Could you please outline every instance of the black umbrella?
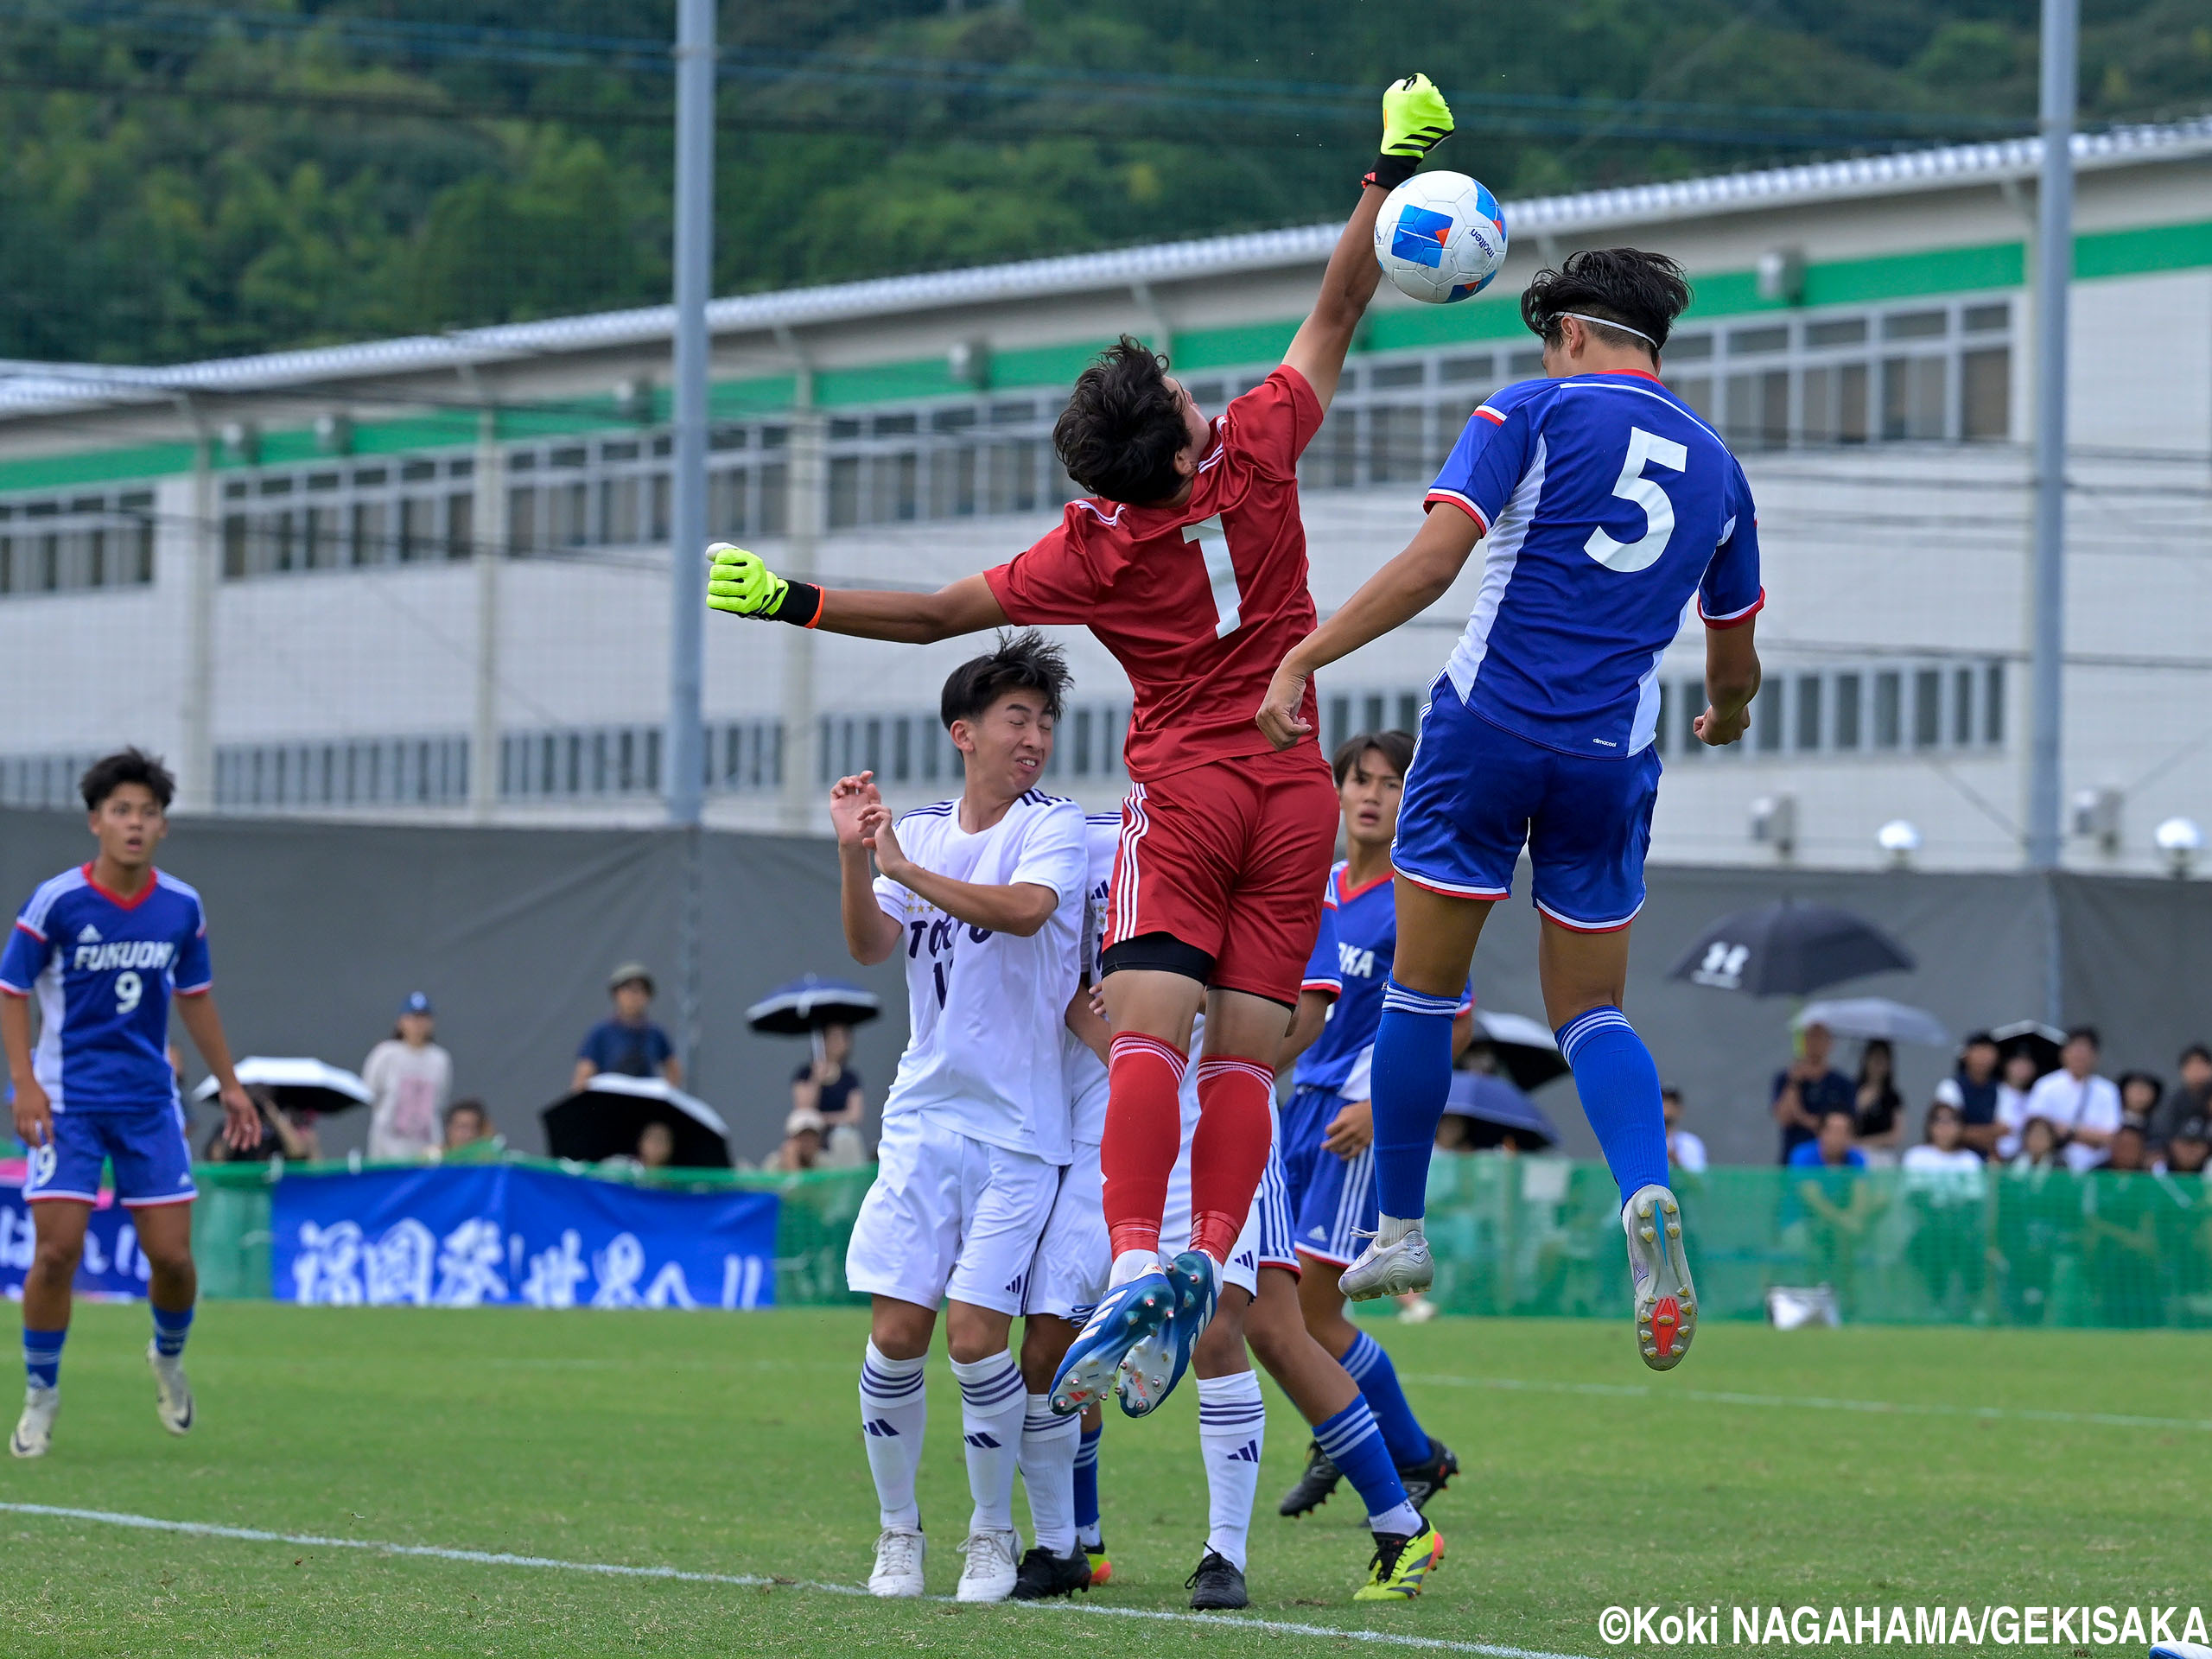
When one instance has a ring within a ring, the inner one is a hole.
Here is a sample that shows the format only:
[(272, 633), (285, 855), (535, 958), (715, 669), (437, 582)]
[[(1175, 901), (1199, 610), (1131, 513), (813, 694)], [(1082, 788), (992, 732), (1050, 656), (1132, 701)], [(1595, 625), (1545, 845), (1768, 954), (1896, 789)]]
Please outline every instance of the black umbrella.
[(809, 1035), (831, 1025), (855, 1026), (876, 1018), (880, 1013), (880, 999), (862, 987), (810, 973), (774, 990), (746, 1011), (750, 1029), (766, 1034)]
[(1782, 995), (1806, 995), (1833, 984), (1881, 971), (1913, 969), (1916, 960), (1888, 936), (1860, 917), (1836, 907), (1785, 899), (1727, 916), (1709, 926), (1669, 969), (1668, 976), (1719, 989), (1745, 991), (1755, 996)]
[(726, 1124), (707, 1103), (662, 1080), (601, 1072), (591, 1078), (585, 1087), (551, 1104), (542, 1112), (549, 1153), (554, 1157), (589, 1162), (635, 1153), (645, 1125), (658, 1122), (668, 1126), (673, 1135), (672, 1166), (683, 1168), (728, 1168), (732, 1162)]
[(1498, 1147), (1510, 1134), (1524, 1150), (1557, 1144), (1559, 1135), (1544, 1113), (1528, 1095), (1500, 1077), (1477, 1071), (1458, 1071), (1452, 1075), (1444, 1115), (1466, 1118), (1471, 1128), (1466, 1145), (1475, 1148)]
[(2026, 1052), (2033, 1060), (2038, 1077), (2059, 1069), (2065, 1033), (2056, 1027), (2034, 1020), (2019, 1020), (1996, 1027), (1987, 1033), (1999, 1047), (2001, 1066), (2017, 1053)]
[[(315, 1058), (251, 1056), (238, 1062), (234, 1070), (242, 1084), (264, 1087), (277, 1106), (289, 1114), (306, 1112), (326, 1116), (372, 1103), (374, 1096), (359, 1076)], [(218, 1092), (218, 1081), (211, 1075), (192, 1092), (195, 1103), (209, 1102)]]
[(1560, 1052), (1555, 1037), (1548, 1027), (1525, 1015), (1481, 1010), (1474, 1015), (1474, 1043), (1487, 1046), (1495, 1056), (1498, 1070), (1520, 1090), (1531, 1090), (1570, 1071), (1570, 1067)]

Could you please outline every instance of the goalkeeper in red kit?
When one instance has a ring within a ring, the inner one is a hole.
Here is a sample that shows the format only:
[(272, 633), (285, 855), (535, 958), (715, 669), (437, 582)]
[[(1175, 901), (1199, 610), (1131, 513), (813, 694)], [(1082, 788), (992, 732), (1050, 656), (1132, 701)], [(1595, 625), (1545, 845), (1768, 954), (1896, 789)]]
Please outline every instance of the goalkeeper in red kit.
[[(1380, 274), (1371, 244), (1381, 204), (1452, 129), (1449, 108), (1425, 76), (1409, 77), (1385, 92), (1382, 149), (1329, 261), (1316, 302), (1274, 372), (1210, 421), (1154, 352), (1126, 336), (1083, 372), (1053, 433), (1061, 462), (1090, 497), (1068, 504), (1061, 524), (1009, 563), (929, 594), (832, 590), (779, 578), (749, 551), (713, 548), (708, 602), (713, 608), (858, 637), (922, 643), (1010, 623), (1086, 626), (1128, 672), (1134, 696), (1125, 758), (1128, 778), (1102, 966), (1112, 1048), (1103, 1161), (1105, 1211), (1115, 1255), (1110, 1291), (1068, 1353), (1052, 1395), (1055, 1410), (1077, 1411), (1114, 1385), (1131, 1415), (1154, 1409), (1184, 1372), (1269, 1156), (1274, 1072), (1317, 930), (1339, 814), (1332, 775), (1313, 738), (1277, 753), (1251, 719), (1282, 656), (1316, 627), (1296, 478), (1298, 458), (1319, 428)], [(1192, 1141), (1191, 1247), (1162, 1264), (1160, 1220), (1181, 1135), (1178, 1099), (1200, 1008), (1207, 1018), (1197, 1083), (1202, 1113)]]

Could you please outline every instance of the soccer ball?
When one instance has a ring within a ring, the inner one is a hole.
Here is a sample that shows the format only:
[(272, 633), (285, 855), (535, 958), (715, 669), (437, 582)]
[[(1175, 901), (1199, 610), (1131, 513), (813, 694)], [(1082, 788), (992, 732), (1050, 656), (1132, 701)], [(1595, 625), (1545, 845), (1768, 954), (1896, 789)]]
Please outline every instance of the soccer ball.
[(1390, 193), (1382, 207), (1375, 232), (1376, 252), (1382, 269), (1400, 292), (1429, 304), (1456, 302), (1479, 292), (1491, 282), (1507, 257), (1508, 238), (1502, 209), (1489, 188), (1465, 175), (1440, 171), (1417, 174)]

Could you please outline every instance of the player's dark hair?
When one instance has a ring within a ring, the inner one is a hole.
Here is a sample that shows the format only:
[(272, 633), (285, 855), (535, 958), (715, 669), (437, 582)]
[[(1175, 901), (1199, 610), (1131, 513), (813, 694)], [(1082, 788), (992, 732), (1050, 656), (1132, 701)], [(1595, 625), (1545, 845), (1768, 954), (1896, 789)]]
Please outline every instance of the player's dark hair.
[(2065, 1034), (2065, 1043), (2069, 1045), (2077, 1040), (2086, 1040), (2091, 1046), (2101, 1051), (2102, 1046), (2099, 1031), (2094, 1026), (2084, 1024), (2069, 1029)]
[(2201, 1042), (2193, 1042), (2183, 1050), (2178, 1058), (2178, 1064), (2186, 1065), (2192, 1058), (2200, 1059), (2212, 1065), (2212, 1048)]
[(1033, 628), (999, 634), (994, 651), (961, 664), (947, 679), (941, 697), (941, 719), (948, 731), (956, 721), (977, 719), (1007, 692), (1033, 690), (1043, 697), (1045, 714), (1057, 721), (1071, 677), (1062, 647), (1049, 642)]
[(1535, 274), (1521, 297), (1521, 313), (1525, 325), (1550, 345), (1559, 342), (1560, 317), (1571, 313), (1617, 321), (1649, 338), (1593, 324), (1593, 334), (1602, 342), (1619, 347), (1641, 346), (1656, 355), (1668, 339), (1673, 323), (1689, 304), (1693, 292), (1678, 264), (1669, 256), (1630, 248), (1578, 250), (1556, 268), (1544, 267)]
[(1414, 750), (1414, 739), (1406, 732), (1393, 729), (1381, 732), (1357, 734), (1337, 748), (1332, 761), (1332, 772), (1339, 789), (1363, 756), (1370, 751), (1380, 752), (1402, 779), (1408, 772)]
[(175, 790), (175, 779), (158, 757), (149, 755), (133, 746), (97, 760), (82, 776), (79, 787), (88, 810), (97, 811), (106, 798), (123, 785), (137, 784), (148, 788), (165, 811), (172, 802)]
[(1126, 334), (1082, 372), (1052, 432), (1055, 450), (1069, 476), (1089, 493), (1109, 501), (1141, 505), (1166, 499), (1177, 493), (1180, 482), (1173, 461), (1189, 439), (1180, 400), (1166, 378), (1167, 359)]

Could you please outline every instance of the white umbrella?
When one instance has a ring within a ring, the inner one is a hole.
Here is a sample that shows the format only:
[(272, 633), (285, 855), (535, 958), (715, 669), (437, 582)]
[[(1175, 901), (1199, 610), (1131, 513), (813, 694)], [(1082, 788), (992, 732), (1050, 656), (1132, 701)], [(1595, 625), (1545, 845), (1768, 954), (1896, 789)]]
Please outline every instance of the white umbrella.
[(1522, 1090), (1531, 1090), (1570, 1071), (1551, 1029), (1535, 1019), (1515, 1014), (1478, 1008), (1474, 1017), (1475, 1038), (1491, 1044), (1500, 1068)]
[[(359, 1076), (312, 1057), (275, 1057), (249, 1056), (237, 1064), (235, 1070), (240, 1084), (266, 1087), (279, 1105), (288, 1110), (309, 1109), (326, 1114), (373, 1103), (373, 1094)], [(201, 1103), (212, 1099), (218, 1092), (218, 1081), (211, 1075), (193, 1090), (192, 1099)]]
[(1805, 1006), (1790, 1022), (1793, 1029), (1801, 1030), (1815, 1024), (1823, 1026), (1836, 1035), (1855, 1039), (1911, 1042), (1942, 1048), (1952, 1046), (1954, 1038), (1942, 1022), (1926, 1011), (1884, 998), (1868, 997), (1815, 1001)]

